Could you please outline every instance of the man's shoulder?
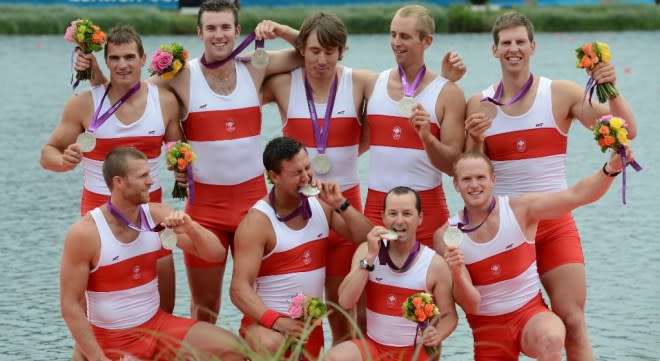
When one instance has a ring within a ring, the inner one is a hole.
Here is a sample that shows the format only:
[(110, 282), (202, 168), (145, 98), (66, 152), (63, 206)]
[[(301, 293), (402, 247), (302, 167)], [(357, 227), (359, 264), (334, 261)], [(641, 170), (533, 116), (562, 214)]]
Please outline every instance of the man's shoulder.
[(77, 221), (70, 226), (67, 232), (67, 239), (73, 238), (74, 239), (86, 237), (90, 237), (98, 234), (98, 229), (95, 221), (90, 211)]

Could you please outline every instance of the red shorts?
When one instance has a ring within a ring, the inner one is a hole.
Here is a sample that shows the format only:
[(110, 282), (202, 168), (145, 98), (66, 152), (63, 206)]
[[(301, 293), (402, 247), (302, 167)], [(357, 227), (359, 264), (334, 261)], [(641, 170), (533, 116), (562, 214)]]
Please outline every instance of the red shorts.
[[(378, 343), (370, 338), (365, 336), (365, 340), (355, 339), (351, 341), (360, 349), (363, 361), (371, 360), (386, 361), (411, 361), (413, 358), (415, 350), (415, 346), (398, 347), (390, 346)], [(429, 359), (429, 357), (425, 351), (424, 347), (420, 347), (420, 351), (416, 360), (420, 361)]]
[[(311, 356), (315, 361), (319, 357), (321, 350), (324, 346), (324, 340), (323, 327), (317, 325), (306, 340), (304, 348), (306, 353)], [(245, 333), (247, 328), (255, 324), (249, 317), (245, 316), (241, 319), (241, 324), (239, 330), (239, 335), (245, 339)], [(285, 355), (287, 359), (290, 354), (288, 351)], [(309, 360), (308, 358), (304, 357), (300, 360)]]
[(541, 275), (559, 266), (574, 263), (584, 264), (584, 258), (579, 235), (575, 222), (571, 214), (569, 213), (553, 220), (544, 220), (538, 223), (535, 241), (536, 245), (538, 273)]
[[(343, 238), (333, 230), (331, 228), (328, 238), (328, 245), (326, 257), (326, 276), (345, 277), (350, 271), (352, 258), (357, 246), (356, 244)], [(362, 212), (362, 204), (359, 184), (343, 192), (343, 195), (357, 211)]]
[(155, 316), (143, 324), (129, 329), (121, 330), (113, 330), (97, 327), (92, 325), (93, 331), (97, 341), (107, 357), (116, 360), (126, 355), (143, 360), (173, 360), (190, 328), (199, 321), (170, 315), (159, 309)]
[[(243, 183), (229, 186), (217, 185), (212, 185), (195, 182), (195, 199), (193, 204), (186, 203), (186, 213), (203, 226), (216, 234), (227, 251), (232, 244), (234, 233), (238, 225), (251, 207), (266, 194), (265, 176), (261, 175)], [(203, 268), (225, 265), (226, 261), (220, 262), (209, 262), (191, 254), (184, 252), (184, 262), (188, 267)]]
[(474, 357), (475, 361), (482, 361), (486, 360), (493, 361), (517, 361), (521, 352), (522, 333), (526, 325), (531, 318), (537, 314), (544, 312), (551, 312), (545, 304), (540, 293), (518, 310), (506, 314), (495, 316), (485, 316), (467, 315), (467, 320), (472, 330), (474, 345)]
[[(81, 217), (87, 214), (89, 211), (101, 206), (108, 201), (110, 197), (106, 195), (95, 193), (83, 188), (81, 199)], [(162, 188), (158, 188), (157, 190), (150, 192), (150, 202), (158, 203), (162, 203)], [(164, 248), (159, 249), (159, 258), (172, 255), (172, 251)]]
[[(423, 215), (423, 219), (422, 223), (417, 230), (417, 239), (423, 244), (433, 249), (433, 233), (440, 227), (448, 221), (449, 214), (442, 185), (430, 190), (418, 191), (421, 201)], [(369, 189), (368, 192), (365, 207), (365, 215), (374, 225), (382, 225), (382, 214), (384, 207), (384, 200), (387, 193)]]

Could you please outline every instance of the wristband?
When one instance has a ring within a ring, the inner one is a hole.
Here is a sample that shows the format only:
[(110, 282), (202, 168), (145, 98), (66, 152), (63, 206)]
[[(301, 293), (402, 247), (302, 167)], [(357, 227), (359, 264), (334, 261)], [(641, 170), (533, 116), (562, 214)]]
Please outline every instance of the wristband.
[(282, 317), (282, 315), (275, 311), (271, 309), (267, 309), (262, 315), (259, 321), (260, 324), (265, 327), (269, 329), (272, 329), (274, 325), (278, 318)]
[(621, 173), (621, 171), (611, 173), (606, 170), (607, 162), (605, 162), (602, 168), (602, 171), (606, 176), (611, 177), (615, 177)]
[(350, 205), (350, 203), (348, 199), (345, 199), (343, 203), (338, 207), (335, 210), (335, 212), (340, 213), (344, 212)]

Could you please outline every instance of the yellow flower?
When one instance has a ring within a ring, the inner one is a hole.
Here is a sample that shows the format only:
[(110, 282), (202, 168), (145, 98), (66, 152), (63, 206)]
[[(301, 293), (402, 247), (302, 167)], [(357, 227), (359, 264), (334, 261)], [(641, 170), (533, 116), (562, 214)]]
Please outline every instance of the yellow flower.
[(163, 75), (161, 75), (163, 79), (170, 80), (173, 78), (173, 74), (170, 70), (170, 72), (165, 72), (161, 74)]
[(176, 74), (182, 68), (182, 64), (178, 59), (174, 61), (172, 65), (172, 73)]
[(627, 133), (622, 131), (620, 132), (618, 132), (616, 136), (619, 143), (623, 145), (627, 145), (629, 141), (628, 140)]
[(609, 122), (610, 127), (617, 131), (618, 131), (622, 128), (624, 123), (623, 119), (622, 119), (618, 117), (614, 117), (610, 119)]
[(77, 33), (76, 35), (76, 39), (78, 43), (83, 43), (85, 39), (84, 33)]
[(600, 56), (600, 60), (604, 62), (610, 62), (612, 58), (608, 44), (599, 42), (596, 42), (597, 48)]

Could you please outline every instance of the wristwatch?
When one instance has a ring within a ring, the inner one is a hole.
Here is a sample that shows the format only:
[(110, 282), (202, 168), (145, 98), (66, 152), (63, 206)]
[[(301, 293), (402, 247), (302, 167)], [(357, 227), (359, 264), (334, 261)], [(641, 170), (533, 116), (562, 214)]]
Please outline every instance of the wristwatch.
[(375, 268), (375, 267), (372, 263), (372, 265), (369, 264), (367, 259), (366, 258), (359, 260), (359, 268), (366, 270), (369, 272), (373, 271)]

